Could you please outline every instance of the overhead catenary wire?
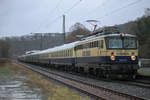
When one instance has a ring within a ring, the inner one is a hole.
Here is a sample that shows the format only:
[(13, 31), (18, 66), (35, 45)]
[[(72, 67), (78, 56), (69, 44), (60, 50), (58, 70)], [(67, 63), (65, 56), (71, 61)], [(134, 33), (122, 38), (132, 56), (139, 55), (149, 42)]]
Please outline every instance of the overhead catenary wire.
[(122, 11), (120, 10), (130, 7), (128, 6), (132, 6), (142, 1), (143, 0), (137, 0), (135, 1), (130, 3), (122, 7), (118, 8), (114, 10), (109, 13), (107, 13), (104, 15), (98, 18), (95, 19), (102, 19), (108, 16), (118, 12), (118, 11)]
[(81, 3), (82, 0), (77, 1), (72, 7), (71, 7), (64, 12), (64, 14), (67, 14), (68, 13), (74, 8)]
[(96, 12), (94, 11), (97, 10), (99, 8), (100, 8), (105, 5), (109, 3), (106, 3), (110, 0), (106, 0), (100, 4), (95, 8), (87, 13), (86, 16), (88, 13), (88, 15)]
[[(56, 18), (46, 25), (46, 27), (49, 27), (50, 28), (52, 25), (53, 24), (57, 21), (58, 21), (58, 19), (62, 18), (63, 13), (64, 14), (67, 14), (74, 8), (79, 5), (82, 0), (77, 1), (75, 4), (74, 4), (68, 9), (65, 11), (60, 15), (56, 17)], [(107, 13), (104, 15), (98, 18), (95, 19), (99, 19), (98, 20), (106, 17), (119, 11), (121, 11), (121, 10), (133, 5), (134, 5), (140, 2), (141, 1), (143, 0), (137, 0), (135, 1), (130, 3), (122, 7), (118, 8), (114, 10), (109, 13)], [(107, 2), (103, 2), (103, 3), (96, 7), (94, 10), (102, 5), (106, 3)], [(92, 12), (92, 11), (91, 10), (91, 12)], [(49, 25), (50, 25), (51, 26), (49, 26)]]
[[(77, 1), (75, 4), (73, 4), (74, 5), (69, 8), (70, 8), (63, 12), (62, 14), (56, 17), (54, 20), (50, 21), (50, 24), (48, 23), (48, 24), (46, 24), (46, 27), (48, 27), (49, 26), (49, 29), (53, 23), (54, 24), (59, 19), (62, 18), (62, 16), (63, 14), (68, 14), (72, 9), (75, 8), (82, 0)], [(60, 3), (57, 3), (56, 7), (55, 8), (57, 8)], [(38, 30), (41, 28), (41, 24), (39, 25)], [(62, 0), (59, 0), (62, 1)], [(45, 21), (46, 21), (46, 20)], [(50, 26), (49, 25), (50, 25)]]
[[(53, 14), (56, 10), (57, 12), (58, 7), (63, 0), (59, 0), (54, 8), (50, 11), (48, 15), (51, 14), (52, 16), (52, 12)], [(40, 30), (42, 25), (43, 23), (47, 22), (48, 18), (49, 20), (49, 15), (42, 23), (42, 24), (39, 24), (39, 25), (35, 31), (38, 30)], [(59, 17), (55, 18), (58, 19), (58, 18)]]
[[(114, 10), (109, 13), (107, 13), (102, 16), (98, 18), (95, 18), (95, 20), (98, 20), (99, 22), (99, 20), (104, 18), (115, 13), (119, 12), (121, 10), (134, 5), (141, 2), (143, 0), (137, 0), (135, 1), (130, 3), (122, 7), (118, 8)], [(104, 2), (98, 6), (93, 10), (91, 10), (91, 13), (88, 14), (94, 13), (92, 11), (96, 10), (97, 8), (106, 3), (107, 2)], [(84, 21), (86, 20), (82, 21), (84, 23), (87, 21)]]
[(45, 26), (49, 27), (47, 26), (50, 25), (49, 28), (53, 25), (51, 24), (54, 24), (58, 19), (62, 18), (62, 15), (67, 14), (73, 9), (77, 6), (79, 5), (82, 0), (77, 1), (75, 4), (74, 4), (68, 9), (62, 13), (62, 14), (58, 16), (53, 20), (52, 20), (49, 25), (49, 23)]

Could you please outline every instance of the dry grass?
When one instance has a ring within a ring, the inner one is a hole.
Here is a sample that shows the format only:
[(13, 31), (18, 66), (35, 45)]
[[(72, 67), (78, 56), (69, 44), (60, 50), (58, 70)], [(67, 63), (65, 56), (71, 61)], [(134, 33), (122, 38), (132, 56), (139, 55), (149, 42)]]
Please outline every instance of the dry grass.
[(4, 64), (10, 62), (9, 59), (5, 58), (0, 58), (0, 64)]
[(27, 80), (27, 84), (28, 82), (30, 86), (34, 88), (40, 88), (42, 91), (43, 96), (44, 94), (43, 99), (48, 100), (88, 100), (88, 98), (83, 98), (80, 96), (79, 96), (76, 94), (68, 90), (68, 88), (63, 88), (54, 84), (49, 81), (45, 79), (40, 75), (30, 70), (20, 66), (21, 65), (15, 64), (17, 63), (12, 63), (13, 67), (12, 65), (12, 69), (13, 69), (15, 74), (21, 74), (25, 75), (28, 79)]

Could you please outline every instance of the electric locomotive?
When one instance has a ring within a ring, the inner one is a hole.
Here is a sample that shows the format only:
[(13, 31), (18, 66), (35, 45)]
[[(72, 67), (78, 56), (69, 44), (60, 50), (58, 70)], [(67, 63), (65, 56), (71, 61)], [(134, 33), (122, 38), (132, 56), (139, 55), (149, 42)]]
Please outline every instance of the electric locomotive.
[(76, 66), (79, 66), (75, 68), (81, 72), (87, 72), (91, 74), (95, 75), (99, 77), (114, 78), (135, 78), (138, 67), (138, 50), (136, 37), (137, 36), (123, 33), (120, 33), (116, 28), (112, 27), (108, 27), (108, 28), (103, 29), (103, 31), (93, 36), (91, 36), (82, 40), (83, 41), (79, 42), (75, 48), (76, 56)]

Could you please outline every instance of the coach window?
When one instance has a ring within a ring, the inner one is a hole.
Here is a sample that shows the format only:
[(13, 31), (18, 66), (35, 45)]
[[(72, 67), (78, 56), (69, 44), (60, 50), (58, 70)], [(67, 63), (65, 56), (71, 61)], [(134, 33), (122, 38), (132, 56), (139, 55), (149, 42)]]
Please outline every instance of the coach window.
[(69, 50), (69, 58), (71, 55), (71, 50)]
[(66, 50), (67, 54), (67, 58), (68, 56), (68, 50)]
[(72, 56), (72, 50), (70, 50), (70, 56)]
[(96, 47), (96, 41), (94, 41), (94, 47)]
[(70, 58), (70, 48), (68, 51), (68, 55)]
[(80, 49), (83, 49), (83, 45), (80, 45)]
[(71, 57), (73, 54), (72, 55), (73, 51), (71, 50)]
[(63, 55), (65, 58), (65, 49)]
[(69, 56), (69, 50), (67, 50), (67, 56)]
[(63, 54), (61, 50), (61, 56), (62, 58), (62, 54)]
[(70, 55), (70, 50), (68, 50), (68, 58)]
[(86, 43), (86, 48), (89, 48), (89, 43)]
[(59, 56), (59, 50), (58, 52), (58, 58)]
[(90, 48), (92, 48), (92, 42), (90, 42)]
[(65, 51), (65, 58), (66, 56), (66, 49)]
[(88, 43), (88, 48), (90, 48), (90, 43)]
[(64, 57), (66, 57), (66, 50), (64, 50)]
[(94, 46), (94, 42), (92, 42), (92, 49)]

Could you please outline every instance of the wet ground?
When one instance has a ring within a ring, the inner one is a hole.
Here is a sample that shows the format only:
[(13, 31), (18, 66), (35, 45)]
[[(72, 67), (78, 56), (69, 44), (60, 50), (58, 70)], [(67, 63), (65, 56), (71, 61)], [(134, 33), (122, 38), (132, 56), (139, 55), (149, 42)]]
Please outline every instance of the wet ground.
[(25, 81), (26, 79), (26, 77), (22, 76), (17, 74), (17, 75), (11, 73), (10, 69), (9, 69), (6, 67), (4, 67), (0, 65), (0, 100), (42, 100), (41, 97), (42, 97), (40, 91), (40, 89), (36, 88), (30, 88)]
[(18, 64), (11, 62), (10, 63), (6, 63), (6, 65), (1, 65), (1, 62), (0, 65), (0, 100), (89, 100), (88, 96), (86, 95), (83, 96), (74, 91), (70, 90), (67, 86), (62, 86), (55, 83), (51, 82), (51, 80), (36, 73)]

